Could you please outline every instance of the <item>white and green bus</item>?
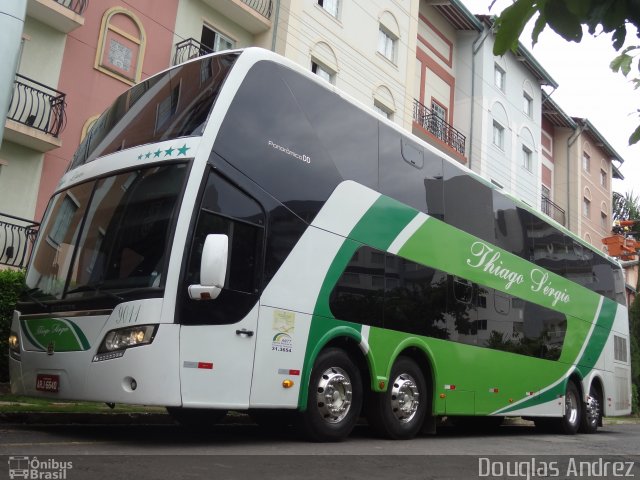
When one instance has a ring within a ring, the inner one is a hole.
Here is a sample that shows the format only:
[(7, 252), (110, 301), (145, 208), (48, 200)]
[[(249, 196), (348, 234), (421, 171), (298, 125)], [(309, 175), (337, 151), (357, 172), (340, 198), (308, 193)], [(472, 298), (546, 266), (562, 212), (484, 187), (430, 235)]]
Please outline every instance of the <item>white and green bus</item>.
[(628, 323), (622, 270), (616, 263), (540, 213), (507, 196), (464, 167), (291, 62), (268, 51), (253, 48), (201, 57), (158, 74), (123, 93), (94, 125), (76, 153), (48, 206), (26, 276), (27, 289), (13, 317), (10, 341), (11, 388), (13, 393), (31, 396), (164, 406), (181, 422), (213, 422), (229, 410), (254, 412), (259, 420), (284, 422), (291, 415), (312, 440), (328, 441), (346, 438), (362, 414), (376, 432), (391, 438), (408, 438), (433, 429), (437, 419), (499, 421), (506, 416), (522, 416), (569, 433), (596, 431), (604, 416), (629, 414), (631, 405)]

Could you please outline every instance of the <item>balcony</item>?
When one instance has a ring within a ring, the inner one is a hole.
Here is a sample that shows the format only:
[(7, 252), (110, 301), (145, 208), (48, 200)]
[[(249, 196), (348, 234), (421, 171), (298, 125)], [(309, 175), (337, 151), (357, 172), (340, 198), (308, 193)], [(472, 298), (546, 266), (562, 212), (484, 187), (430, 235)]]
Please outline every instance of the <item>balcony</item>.
[(222, 13), (237, 24), (253, 34), (261, 33), (270, 29), (272, 24), (271, 17), (273, 6), (272, 0), (202, 0), (205, 4)]
[(0, 265), (4, 265), (19, 268), (25, 268), (34, 244), (40, 223), (6, 214), (0, 213)]
[(542, 212), (557, 222), (564, 226), (565, 226), (566, 218), (565, 211), (553, 202), (547, 197), (544, 194), (541, 198), (541, 208)]
[(465, 157), (465, 147), (466, 137), (456, 129), (434, 113), (434, 112), (416, 99), (414, 99), (413, 120), (420, 128), (428, 133), (430, 137), (433, 137), (455, 151), (461, 156)]
[(186, 61), (206, 54), (213, 53), (212, 49), (204, 45), (192, 38), (189, 38), (180, 42), (175, 45), (175, 52), (173, 60), (173, 65), (177, 65)]
[(68, 33), (84, 25), (84, 19), (83, 14), (88, 5), (88, 0), (28, 0), (27, 7), (27, 16), (34, 18), (47, 25), (55, 29), (64, 33)]
[(22, 75), (17, 74), (7, 116), (7, 121), (5, 127), (5, 139), (42, 152), (46, 152), (62, 145), (58, 137), (66, 123), (65, 102), (66, 95), (61, 92)]

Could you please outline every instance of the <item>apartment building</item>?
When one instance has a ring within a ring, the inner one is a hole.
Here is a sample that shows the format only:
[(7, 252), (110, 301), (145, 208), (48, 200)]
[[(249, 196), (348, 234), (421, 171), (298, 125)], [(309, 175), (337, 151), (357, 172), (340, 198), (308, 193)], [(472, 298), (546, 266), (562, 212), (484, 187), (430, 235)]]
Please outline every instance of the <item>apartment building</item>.
[(548, 98), (543, 104), (541, 137), (540, 141), (542, 148), (542, 171), (541, 182), (542, 210), (584, 240), (598, 248), (604, 248), (601, 241), (603, 237), (610, 235), (612, 222), (612, 178), (623, 178), (618, 167), (625, 161), (589, 120), (570, 116), (561, 109), (552, 99)]
[[(293, 60), (468, 167), (521, 200), (554, 216), (563, 210), (563, 224), (596, 244), (610, 218), (611, 181), (617, 171), (611, 160), (623, 161), (588, 121), (567, 117), (557, 125), (549, 119), (544, 85), (554, 89), (558, 85), (524, 47), (500, 57), (493, 57), (492, 19), (473, 14), (458, 0), (166, 0), (161, 5), (143, 0), (29, 0), (23, 45), (3, 142), (0, 148), (0, 212), (39, 221), (49, 198), (81, 139), (108, 104), (129, 86), (172, 65), (213, 51), (254, 46), (270, 49)], [(572, 146), (569, 173), (558, 165), (556, 143), (565, 142), (577, 128), (581, 133)], [(580, 167), (588, 156), (589, 171)]]

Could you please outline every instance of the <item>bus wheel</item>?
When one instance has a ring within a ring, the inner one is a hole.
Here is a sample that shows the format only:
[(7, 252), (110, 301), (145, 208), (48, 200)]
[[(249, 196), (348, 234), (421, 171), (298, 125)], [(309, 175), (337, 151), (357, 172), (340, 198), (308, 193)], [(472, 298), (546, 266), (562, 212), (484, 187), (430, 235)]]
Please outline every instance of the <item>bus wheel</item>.
[(392, 439), (411, 439), (420, 431), (426, 415), (429, 395), (424, 375), (416, 363), (410, 358), (401, 356), (396, 361), (391, 371), (390, 382), (385, 393), (373, 393), (368, 408), (368, 420), (370, 425), (377, 434)]
[(311, 372), (306, 412), (302, 413), (300, 420), (303, 431), (310, 440), (319, 442), (334, 441), (339, 441), (347, 437), (354, 427), (359, 416), (362, 403), (362, 385), (360, 371), (345, 352), (336, 348), (328, 348), (320, 353)]
[(194, 428), (205, 428), (210, 427), (220, 422), (227, 415), (227, 410), (198, 409), (194, 408), (174, 407), (166, 407), (167, 411), (174, 421), (183, 426)]
[(560, 432), (569, 435), (576, 434), (580, 426), (582, 415), (582, 404), (579, 392), (577, 387), (573, 381), (568, 381), (565, 397), (565, 415), (559, 420)]
[(590, 388), (589, 397), (586, 405), (583, 406), (579, 431), (588, 434), (595, 433), (601, 420), (602, 410), (602, 396), (598, 388), (592, 383)]

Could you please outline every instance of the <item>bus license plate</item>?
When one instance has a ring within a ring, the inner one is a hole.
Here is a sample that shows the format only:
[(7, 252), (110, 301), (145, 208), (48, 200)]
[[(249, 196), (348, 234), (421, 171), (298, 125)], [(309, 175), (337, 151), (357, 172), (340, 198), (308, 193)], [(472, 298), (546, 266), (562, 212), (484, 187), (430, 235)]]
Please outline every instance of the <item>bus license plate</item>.
[(36, 390), (40, 391), (51, 392), (58, 392), (59, 388), (59, 375), (52, 375), (38, 374), (36, 380)]

